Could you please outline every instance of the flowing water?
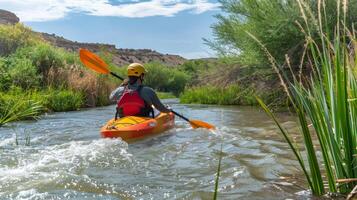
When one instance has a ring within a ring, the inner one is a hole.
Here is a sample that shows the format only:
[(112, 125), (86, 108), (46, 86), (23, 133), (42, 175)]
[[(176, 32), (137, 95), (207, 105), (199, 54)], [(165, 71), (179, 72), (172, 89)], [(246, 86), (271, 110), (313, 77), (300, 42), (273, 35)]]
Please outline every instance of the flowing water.
[[(212, 131), (200, 129), (194, 130), (184, 121), (177, 119), (175, 128), (158, 136), (129, 144), (119, 139), (102, 139), (99, 135), (99, 128), (114, 115), (114, 106), (97, 108), (73, 112), (57, 113), (45, 115), (38, 121), (27, 121), (14, 123), (0, 129), (0, 199), (212, 199), (219, 156), (222, 155), (221, 175), (219, 182), (219, 199), (308, 199), (313, 198), (303, 189), (307, 186), (303, 175), (293, 155), (279, 133), (274, 123), (259, 108), (249, 107), (221, 106), (181, 105), (174, 101), (169, 102), (175, 110), (193, 119), (199, 119), (216, 125), (218, 130)], [(291, 133), (298, 132), (295, 118), (282, 114), (278, 116)]]

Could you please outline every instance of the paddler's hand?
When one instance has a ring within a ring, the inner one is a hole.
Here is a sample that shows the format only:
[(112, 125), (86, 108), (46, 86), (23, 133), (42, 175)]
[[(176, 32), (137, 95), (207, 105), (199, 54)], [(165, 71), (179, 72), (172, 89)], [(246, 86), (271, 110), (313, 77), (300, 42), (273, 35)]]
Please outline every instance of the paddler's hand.
[(170, 105), (165, 105), (165, 106), (168, 110), (172, 111), (172, 109)]

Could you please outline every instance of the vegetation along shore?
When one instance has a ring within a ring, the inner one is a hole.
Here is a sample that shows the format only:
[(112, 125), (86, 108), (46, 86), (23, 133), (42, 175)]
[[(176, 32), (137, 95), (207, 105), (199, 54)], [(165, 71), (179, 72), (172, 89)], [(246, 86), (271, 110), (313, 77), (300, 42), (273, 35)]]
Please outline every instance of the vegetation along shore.
[[(95, 50), (109, 65), (112, 70), (120, 74), (124, 74), (125, 65), (117, 65), (126, 63), (128, 59), (132, 59), (129, 55), (137, 55), (132, 52), (127, 56), (118, 60), (117, 52), (131, 52), (127, 50), (117, 50), (112, 46), (104, 44), (82, 44), (66, 40), (57, 36), (36, 32), (14, 20), (9, 23), (0, 24), (0, 103), (0, 124), (16, 120), (37, 118), (43, 112), (78, 110), (84, 107), (102, 106), (112, 104), (108, 99), (109, 92), (121, 83), (120, 81), (92, 73), (80, 63), (76, 48), (85, 47)], [(258, 105), (254, 95), (258, 95), (275, 106), (285, 104), (282, 90), (273, 90), (274, 86), (279, 86), (276, 76), (272, 71), (267, 69), (255, 70), (260, 67), (242, 67), (235, 57), (227, 57), (220, 59), (208, 59), (188, 60), (170, 55), (162, 57), (157, 53), (145, 50), (137, 54), (145, 56), (134, 57), (139, 61), (146, 61), (145, 65), (150, 72), (144, 83), (158, 91), (161, 98), (179, 98), (184, 103), (194, 103), (232, 105)], [(221, 95), (216, 95), (217, 91)]]

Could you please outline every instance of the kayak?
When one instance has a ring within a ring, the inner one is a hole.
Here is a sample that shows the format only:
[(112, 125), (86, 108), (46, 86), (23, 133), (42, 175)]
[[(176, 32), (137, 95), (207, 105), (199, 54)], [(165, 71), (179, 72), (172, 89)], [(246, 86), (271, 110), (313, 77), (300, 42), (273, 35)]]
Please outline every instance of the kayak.
[(114, 118), (108, 121), (107, 124), (102, 127), (100, 131), (102, 137), (107, 138), (116, 138), (120, 137), (125, 141), (132, 141), (145, 138), (149, 136), (155, 135), (161, 133), (174, 127), (174, 113), (161, 113), (154, 118), (147, 117), (131, 116), (120, 118), (116, 120)]

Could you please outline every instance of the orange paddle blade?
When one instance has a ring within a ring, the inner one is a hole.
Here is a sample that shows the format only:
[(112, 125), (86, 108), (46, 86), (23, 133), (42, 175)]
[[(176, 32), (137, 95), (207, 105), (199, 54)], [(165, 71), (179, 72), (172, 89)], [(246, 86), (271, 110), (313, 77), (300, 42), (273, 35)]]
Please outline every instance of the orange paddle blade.
[(208, 123), (198, 120), (190, 120), (189, 122), (193, 128), (204, 128), (211, 129), (215, 129), (215, 126), (212, 125)]
[(107, 66), (108, 66), (102, 59), (93, 53), (86, 49), (81, 49), (79, 50), (80, 58), (81, 62), (87, 67), (92, 69), (97, 72), (103, 74), (109, 74), (110, 72)]

